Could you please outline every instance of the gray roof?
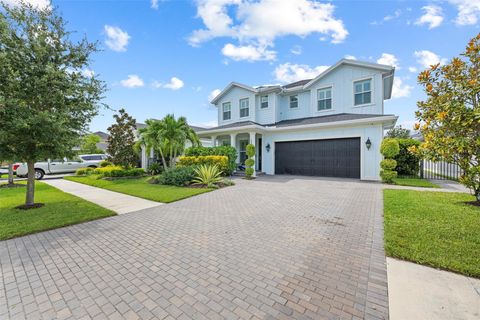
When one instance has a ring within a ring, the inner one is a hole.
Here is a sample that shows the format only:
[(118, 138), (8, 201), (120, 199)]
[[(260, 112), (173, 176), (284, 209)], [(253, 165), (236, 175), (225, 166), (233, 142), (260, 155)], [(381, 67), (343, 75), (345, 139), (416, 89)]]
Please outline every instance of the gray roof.
[(300, 118), (299, 119), (283, 120), (275, 123), (267, 124), (261, 124), (251, 121), (243, 121), (219, 126), (210, 128), (207, 128), (202, 131), (206, 132), (212, 130), (224, 129), (231, 128), (240, 128), (245, 126), (256, 125), (263, 127), (270, 127), (274, 126), (279, 127), (284, 127), (313, 124), (326, 123), (355, 120), (360, 119), (374, 118), (376, 117), (389, 116), (391, 115), (373, 114), (362, 114), (340, 113), (342, 114), (327, 115), (323, 116)]
[(99, 131), (92, 133), (96, 135), (99, 137), (100, 137), (101, 140), (104, 141), (108, 139), (109, 135), (106, 133), (102, 131)]
[(313, 79), (305, 79), (303, 80), (297, 81), (283, 86), (283, 88), (287, 88), (286, 89), (295, 87), (300, 86), (302, 86), (311, 81)]
[[(195, 132), (197, 132), (202, 131), (207, 129), (202, 127), (197, 126), (189, 125), (191, 129), (192, 128)], [(136, 127), (138, 129), (136, 130), (141, 129), (146, 127), (146, 124), (142, 123), (136, 123)], [(158, 119), (154, 119), (152, 120), (156, 120)]]

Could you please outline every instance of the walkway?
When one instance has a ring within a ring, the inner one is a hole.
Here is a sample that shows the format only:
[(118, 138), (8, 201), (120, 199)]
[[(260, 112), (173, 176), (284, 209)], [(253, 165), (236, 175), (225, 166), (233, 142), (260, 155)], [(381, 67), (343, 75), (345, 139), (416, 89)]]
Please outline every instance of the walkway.
[(94, 203), (111, 210), (119, 214), (123, 214), (144, 209), (156, 207), (162, 205), (162, 203), (152, 201), (112, 191), (83, 184), (62, 179), (48, 179), (43, 181), (43, 182), (61, 190)]

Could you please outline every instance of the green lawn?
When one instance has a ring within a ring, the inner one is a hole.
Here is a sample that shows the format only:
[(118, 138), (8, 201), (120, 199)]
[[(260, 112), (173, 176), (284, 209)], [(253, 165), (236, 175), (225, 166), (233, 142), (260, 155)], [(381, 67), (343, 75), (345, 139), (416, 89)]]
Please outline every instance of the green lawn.
[(65, 179), (109, 190), (159, 202), (167, 203), (183, 199), (213, 190), (212, 189), (200, 188), (194, 188), (170, 186), (155, 184), (151, 184), (147, 182), (148, 178), (128, 179), (123, 179), (107, 180), (97, 179), (93, 176), (86, 177), (68, 176)]
[(455, 193), (386, 189), (384, 194), (385, 242), (386, 254), (390, 256), (460, 273), (480, 278), (480, 207), (464, 203), (468, 201), (473, 201), (475, 197), (462, 193)]
[(396, 185), (407, 186), (419, 187), (434, 188), (439, 188), (441, 187), (425, 179), (415, 178), (396, 178), (395, 177), (394, 182)]
[(0, 240), (2, 240), (46, 230), (52, 229), (87, 221), (110, 216), (115, 215), (115, 213), (102, 207), (61, 191), (45, 184), (38, 182), (36, 184), (36, 202), (45, 203), (45, 206), (37, 209), (23, 210), (13, 208), (24, 203), (25, 197), (25, 188), (20, 187), (14, 188), (0, 188)]

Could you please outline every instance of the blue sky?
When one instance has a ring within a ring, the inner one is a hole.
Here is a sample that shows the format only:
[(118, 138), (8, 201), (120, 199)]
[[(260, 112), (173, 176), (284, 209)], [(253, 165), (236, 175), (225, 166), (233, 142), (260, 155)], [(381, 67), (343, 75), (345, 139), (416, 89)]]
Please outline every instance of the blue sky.
[[(106, 81), (109, 88), (104, 102), (116, 109), (123, 107), (140, 122), (148, 118), (160, 118), (169, 113), (186, 116), (190, 123), (200, 125), (214, 125), (217, 111), (209, 103), (209, 97), (214, 90), (223, 89), (231, 80), (251, 85), (283, 83), (302, 78), (308, 78), (344, 57), (349, 56), (363, 60), (397, 65), (394, 98), (385, 102), (385, 112), (400, 115), (399, 123), (410, 128), (413, 124), (416, 101), (424, 97), (416, 82), (416, 74), (429, 63), (444, 62), (463, 51), (467, 41), (479, 32), (480, 16), (480, 0), (418, 1), (352, 1), (269, 0), (249, 1), (245, 0), (157, 1), (81, 1), (53, 0), (68, 23), (68, 28), (86, 36), (91, 41), (98, 41), (104, 50), (94, 56), (94, 60), (89, 69)], [(91, 124), (91, 131), (104, 130), (112, 123), (112, 111), (102, 110)], [(48, 0), (29, 0), (42, 6)]]

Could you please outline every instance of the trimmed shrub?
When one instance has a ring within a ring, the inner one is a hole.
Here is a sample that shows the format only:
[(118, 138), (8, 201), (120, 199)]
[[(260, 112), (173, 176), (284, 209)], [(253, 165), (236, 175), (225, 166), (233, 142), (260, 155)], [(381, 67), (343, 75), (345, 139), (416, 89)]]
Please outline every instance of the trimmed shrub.
[(231, 146), (219, 146), (215, 147), (190, 147), (185, 150), (185, 156), (213, 156), (211, 155), (226, 156), (228, 159), (228, 169), (223, 173), (226, 175), (231, 175), (235, 171), (236, 167), (237, 156), (237, 152), (235, 148)]
[(229, 172), (229, 161), (227, 156), (222, 156), (214, 155), (212, 156), (182, 156), (178, 158), (177, 166), (181, 167), (194, 166), (207, 165), (212, 166), (216, 165), (223, 175)]
[(94, 170), (94, 168), (88, 167), (86, 168), (81, 168), (76, 170), (75, 174), (78, 176), (86, 176), (92, 174)]
[(397, 162), (396, 170), (400, 176), (417, 176), (419, 172), (420, 168), (420, 162), (422, 158), (419, 154), (412, 153), (408, 148), (414, 147), (418, 147), (421, 143), (420, 141), (413, 139), (397, 139), (399, 146), (400, 152), (394, 158)]
[(137, 168), (125, 169), (119, 166), (106, 166), (108, 167), (98, 168), (93, 170), (93, 173), (99, 175), (103, 177), (139, 177), (145, 174), (145, 171), (141, 168)]
[(102, 161), (101, 161), (99, 165), (100, 167), (104, 167), (113, 166), (113, 165), (110, 161), (104, 160)]
[(389, 138), (387, 138), (382, 141), (380, 149), (381, 154), (386, 158), (393, 158), (398, 154), (400, 150), (399, 145), (397, 139)]
[(192, 167), (176, 167), (167, 170), (162, 173), (158, 178), (158, 183), (165, 185), (184, 186), (188, 185), (194, 179), (195, 175), (194, 168)]
[(246, 167), (248, 167), (245, 170), (245, 174), (247, 179), (252, 179), (254, 172), (254, 168), (255, 160), (254, 162), (255, 150), (255, 146), (251, 144), (248, 144), (246, 147), (246, 153), (248, 157), (248, 158), (245, 162)]
[(395, 179), (398, 175), (397, 172), (392, 170), (382, 170), (380, 173), (380, 175), (383, 181), (387, 183), (392, 183), (394, 178)]
[(382, 168), (384, 170), (394, 170), (396, 168), (397, 164), (397, 162), (393, 159), (385, 159), (380, 162), (381, 169)]

